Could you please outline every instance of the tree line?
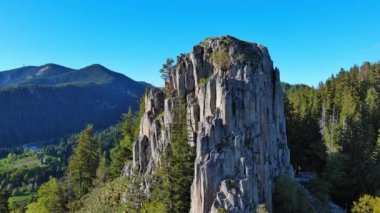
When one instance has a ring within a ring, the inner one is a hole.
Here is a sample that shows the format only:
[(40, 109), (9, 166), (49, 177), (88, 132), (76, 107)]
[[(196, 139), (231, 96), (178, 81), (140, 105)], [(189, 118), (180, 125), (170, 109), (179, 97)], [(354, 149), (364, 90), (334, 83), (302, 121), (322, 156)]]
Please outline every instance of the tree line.
[[(190, 207), (190, 188), (193, 177), (192, 167), (196, 151), (188, 144), (186, 122), (186, 105), (183, 99), (178, 98), (176, 106), (174, 121), (171, 127), (170, 136), (170, 144), (156, 173), (149, 177), (152, 181), (152, 193), (149, 197), (140, 190), (144, 178), (138, 173), (138, 169), (134, 170), (131, 177), (119, 177), (125, 164), (132, 160), (132, 141), (137, 140), (139, 121), (144, 110), (144, 105), (142, 101), (140, 112), (134, 113), (131, 110), (123, 116), (123, 121), (120, 126), (122, 137), (111, 149), (103, 149), (101, 143), (94, 137), (93, 126), (89, 124), (76, 138), (76, 142), (66, 170), (66, 175), (59, 179), (53, 178), (41, 186), (34, 201), (27, 207), (26, 212), (41, 212), (90, 211), (88, 209), (108, 211), (149, 212), (181, 212), (188, 211)], [(121, 202), (123, 197), (125, 201)]]
[(319, 188), (341, 206), (349, 208), (362, 196), (366, 195), (373, 196), (380, 196), (380, 157), (379, 153), (380, 147), (380, 103), (379, 99), (380, 89), (380, 63), (372, 63), (366, 62), (359, 66), (354, 66), (348, 70), (341, 69), (337, 75), (333, 75), (327, 80), (319, 84), (316, 89), (305, 85), (292, 85), (282, 84), (286, 92), (285, 109), (287, 128), (288, 141), (291, 152), (291, 162), (296, 171), (312, 171), (318, 174), (320, 181)]

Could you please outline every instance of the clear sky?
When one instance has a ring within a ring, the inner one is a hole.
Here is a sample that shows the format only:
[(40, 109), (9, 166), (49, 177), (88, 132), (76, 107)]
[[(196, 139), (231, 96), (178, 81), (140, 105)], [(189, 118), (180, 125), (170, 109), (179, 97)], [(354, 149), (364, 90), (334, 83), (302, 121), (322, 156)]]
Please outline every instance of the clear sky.
[(311, 85), (316, 85), (338, 71), (340, 67), (347, 68), (367, 60), (373, 62), (380, 61), (380, 0), (236, 0), (232, 1), (212, 0), (165, 1), (161, 0), (144, 1), (114, 0), (0, 0), (0, 71), (27, 65), (40, 65), (48, 63), (55, 63), (74, 68), (79, 68), (95, 63), (99, 63), (115, 71), (121, 72), (137, 80), (142, 80), (160, 86), (161, 82), (158, 71), (167, 57), (175, 58), (178, 54), (191, 51), (192, 46), (209, 36), (231, 35), (244, 40), (260, 43), (268, 47), (275, 65), (280, 68), (282, 81), (293, 83), (305, 83)]

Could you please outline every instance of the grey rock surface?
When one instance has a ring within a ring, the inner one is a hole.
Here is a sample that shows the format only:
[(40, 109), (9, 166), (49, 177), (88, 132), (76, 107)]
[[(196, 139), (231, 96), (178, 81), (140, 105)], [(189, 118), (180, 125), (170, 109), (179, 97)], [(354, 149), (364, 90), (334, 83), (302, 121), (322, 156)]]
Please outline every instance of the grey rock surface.
[[(283, 108), (283, 93), (280, 86), (279, 71), (274, 68), (267, 49), (263, 46), (253, 43), (241, 41), (229, 36), (210, 38), (193, 47), (191, 54), (182, 54), (177, 58), (177, 62), (169, 74), (167, 86), (175, 96), (185, 95), (187, 107), (187, 120), (190, 144), (196, 147), (196, 159), (194, 163), (194, 178), (191, 190), (191, 212), (195, 213), (204, 212), (217, 212), (221, 207), (229, 212), (253, 212), (259, 204), (264, 204), (268, 210), (272, 212), (272, 193), (274, 185), (273, 180), (276, 176), (283, 174), (294, 175), (290, 163), (290, 156), (286, 138), (285, 123)], [(170, 125), (172, 121), (175, 104), (172, 98), (164, 99), (164, 93), (159, 89), (154, 88), (149, 91), (145, 98), (145, 113), (141, 120), (139, 140), (134, 144), (133, 155), (133, 167), (138, 169), (142, 175), (152, 174), (160, 162), (160, 158), (170, 140), (169, 135)]]

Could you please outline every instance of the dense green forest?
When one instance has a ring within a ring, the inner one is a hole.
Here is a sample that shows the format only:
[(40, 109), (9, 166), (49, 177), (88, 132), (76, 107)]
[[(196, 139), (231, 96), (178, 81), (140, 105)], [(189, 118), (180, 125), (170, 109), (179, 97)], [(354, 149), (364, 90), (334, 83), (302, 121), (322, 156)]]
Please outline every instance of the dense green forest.
[(366, 62), (359, 66), (354, 66), (348, 70), (341, 69), (339, 73), (331, 77), (316, 88), (309, 87), (305, 85), (292, 85), (284, 84), (283, 87), (286, 92), (285, 108), (287, 121), (287, 131), (288, 141), (291, 151), (291, 161), (295, 171), (310, 171), (318, 173), (318, 181), (313, 186), (340, 205), (350, 209), (354, 201), (365, 195), (380, 196), (380, 109), (380, 95), (380, 63), (372, 63)]
[[(83, 131), (63, 140), (59, 143), (45, 146), (38, 150), (16, 148), (0, 150), (0, 173), (1, 177), (0, 212), (124, 212), (188, 212), (190, 201), (190, 187), (193, 175), (194, 150), (186, 143), (187, 138), (184, 101), (178, 97), (173, 128), (170, 132), (172, 141), (156, 174), (149, 178), (153, 184), (150, 198), (141, 191), (143, 181), (135, 169), (130, 177), (121, 177), (122, 168), (132, 160), (132, 144), (138, 137), (140, 119), (144, 112), (144, 98), (140, 103), (140, 110), (134, 113), (132, 109), (122, 117), (122, 122), (97, 133), (90, 124)], [(309, 192), (317, 197), (322, 208), (330, 200), (353, 212), (379, 212), (380, 200), (380, 95), (380, 63), (365, 63), (359, 67), (355, 66), (348, 70), (342, 70), (315, 88), (304, 85), (296, 85), (282, 84), (286, 94), (285, 103), (288, 142), (291, 152), (291, 162), (296, 173), (303, 172), (313, 172), (316, 178), (305, 186), (308, 192), (288, 177), (278, 177), (275, 182), (277, 189), (274, 193), (275, 212), (309, 212), (311, 207), (306, 198)]]
[[(52, 178), (56, 178), (61, 181), (66, 173), (66, 167), (72, 154), (74, 145), (78, 136), (77, 134), (74, 134), (62, 139), (56, 143), (45, 145), (40, 148), (29, 146), (6, 148), (2, 148), (0, 154), (0, 192), (3, 197), (8, 199), (8, 208), (16, 212), (25, 210), (27, 205), (31, 202), (36, 199), (38, 189), (43, 184)], [(115, 144), (122, 137), (120, 128), (121, 124), (117, 124), (99, 132), (95, 132), (93, 136), (94, 141), (102, 141), (99, 145), (99, 150), (109, 150), (116, 145)]]

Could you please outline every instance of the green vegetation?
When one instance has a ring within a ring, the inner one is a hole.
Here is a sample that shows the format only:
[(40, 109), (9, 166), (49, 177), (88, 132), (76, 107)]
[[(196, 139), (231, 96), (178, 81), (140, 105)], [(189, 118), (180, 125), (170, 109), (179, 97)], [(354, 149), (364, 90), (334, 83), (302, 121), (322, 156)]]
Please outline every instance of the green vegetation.
[(253, 51), (255, 50), (249, 49), (243, 49), (243, 53), (238, 54), (236, 57), (237, 62), (241, 64), (245, 64), (250, 61), (253, 61), (259, 59), (259, 56)]
[(170, 58), (168, 58), (164, 64), (163, 64), (161, 69), (159, 71), (161, 77), (164, 81), (165, 84), (163, 89), (165, 97), (167, 98), (171, 97), (172, 88), (170, 86), (169, 81), (170, 73), (172, 69), (174, 66), (174, 60)]
[(5, 158), (0, 160), (0, 173), (8, 173), (15, 170), (30, 167), (28, 168), (41, 167), (42, 165), (41, 161), (39, 158), (39, 154), (35, 152), (31, 151), (30, 152), (26, 152), (22, 155), (17, 155), (13, 153), (11, 153)]
[(199, 79), (198, 80), (198, 85), (199, 87), (203, 87), (207, 86), (208, 81), (210, 81), (213, 77), (214, 76), (210, 76), (206, 77), (203, 77)]
[(32, 200), (40, 185), (47, 181), (52, 177), (61, 177), (64, 172), (64, 167), (67, 163), (67, 159), (71, 153), (71, 144), (73, 143), (71, 136), (67, 141), (63, 141), (55, 145), (47, 145), (38, 150), (22, 149), (14, 149), (4, 158), (0, 160), (0, 193), (10, 194), (9, 203), (9, 208), (13, 211), (20, 211), (26, 207)]
[(132, 109), (129, 109), (128, 113), (123, 116), (122, 129), (122, 138), (111, 151), (110, 158), (111, 156), (110, 173), (111, 177), (114, 178), (120, 176), (121, 171), (124, 166), (126, 162), (132, 159), (132, 141), (134, 137), (134, 131), (135, 127), (134, 125), (136, 124), (135, 117), (132, 111)]
[(82, 198), (83, 205), (79, 212), (122, 212), (126, 209), (125, 205), (121, 204), (120, 200), (127, 187), (129, 183), (127, 179), (118, 178), (94, 188), (87, 194)]
[[(188, 143), (188, 134), (186, 126), (186, 102), (181, 96), (173, 100), (175, 104), (173, 124), (170, 128), (170, 145), (163, 155), (161, 162), (154, 175), (148, 177), (139, 175), (139, 169), (134, 169), (130, 178), (120, 178), (122, 167), (131, 163), (133, 142), (137, 140), (140, 120), (145, 110), (144, 98), (140, 103), (140, 111), (134, 114), (131, 109), (123, 115), (121, 123), (100, 132), (95, 133), (91, 124), (80, 133), (63, 140), (58, 144), (45, 145), (38, 150), (13, 148), (0, 150), (0, 212), (15, 211), (39, 212), (62, 212), (66, 211), (93, 212), (188, 212), (190, 207), (190, 188), (193, 177), (193, 167), (195, 151)], [(337, 76), (333, 76), (317, 88), (313, 88), (303, 85), (283, 85), (286, 92), (285, 104), (286, 128), (291, 156), (291, 162), (297, 173), (304, 171), (314, 172), (317, 178), (305, 186), (309, 191), (289, 177), (280, 175), (275, 181), (275, 190), (273, 198), (275, 212), (311, 212), (313, 207), (308, 199), (309, 193), (317, 198), (313, 205), (318, 204), (323, 209), (325, 202), (329, 199), (356, 212), (378, 212), (380, 185), (380, 103), (379, 99), (380, 89), (380, 64), (364, 63), (362, 67), (354, 67), (348, 71), (342, 70)], [(151, 183), (151, 196), (147, 197), (143, 191), (145, 182)], [(224, 57), (222, 52), (212, 56), (215, 63)], [(226, 142), (220, 142), (217, 148), (221, 150), (226, 146)], [(256, 212), (266, 212), (265, 207), (259, 206)], [(231, 187), (236, 187), (235, 179), (230, 179)], [(209, 79), (201, 79), (197, 82), (201, 85)]]
[[(133, 171), (132, 177), (128, 178), (120, 178), (120, 174), (124, 165), (129, 163), (132, 158), (132, 141), (136, 140), (138, 135), (140, 119), (145, 111), (144, 96), (140, 101), (140, 110), (134, 114), (130, 108), (128, 112), (122, 116), (122, 121), (118, 127), (119, 137), (112, 137), (112, 146), (106, 146), (96, 153), (100, 158), (99, 165), (96, 170), (96, 178), (91, 180), (97, 184), (94, 188), (92, 185), (87, 187), (88, 193), (80, 197), (74, 198), (68, 204), (73, 210), (81, 212), (125, 212), (126, 209), (129, 212), (136, 212), (140, 211), (145, 197), (140, 187), (142, 181), (141, 177), (136, 174), (137, 170)], [(100, 144), (104, 144), (104, 137), (99, 139)], [(121, 203), (120, 200), (123, 198), (126, 202)]]
[(190, 207), (190, 190), (193, 178), (193, 169), (188, 169), (193, 167), (195, 155), (195, 151), (189, 144), (187, 128), (186, 121), (186, 104), (184, 100), (180, 97), (178, 100), (177, 106), (175, 110), (175, 115), (173, 124), (171, 128), (171, 155), (169, 159), (169, 163), (171, 171), (172, 177), (171, 181), (173, 185), (171, 187), (173, 191), (173, 195), (171, 198), (173, 202), (173, 208), (174, 212), (185, 212), (189, 211)]
[[(109, 189), (106, 184), (111, 184), (115, 178), (117, 179), (126, 160), (132, 158), (129, 153), (127, 158), (119, 157), (121, 164), (115, 170), (118, 175), (111, 175), (111, 165), (117, 164), (117, 158), (112, 159), (112, 153), (122, 153), (122, 148), (127, 147), (131, 154), (131, 141), (127, 138), (135, 138), (139, 131), (134, 128), (138, 127), (139, 119), (144, 109), (143, 107), (141, 112), (133, 113), (131, 109), (127, 114), (123, 115), (122, 122), (116, 125), (99, 132), (91, 133), (88, 128), (78, 135), (72, 135), (56, 144), (45, 145), (36, 150), (17, 148), (0, 149), (1, 160), (0, 158), (0, 193), (9, 196), (9, 209), (14, 212), (23, 212), (32, 201), (29, 211), (44, 211), (40, 204), (38, 204), (38, 189), (42, 190), (43, 184), (48, 181), (52, 177), (61, 178), (58, 184), (62, 194), (65, 209), (78, 210), (85, 205), (91, 206), (85, 202), (87, 195), (83, 192), (81, 197), (78, 192), (79, 188), (78, 179), (72, 179), (70, 169), (74, 168), (78, 171), (84, 171), (82, 175), (82, 183), (88, 178), (82, 162), (93, 163), (99, 159), (99, 166), (93, 166), (87, 174), (91, 174), (91, 185), (86, 184), (82, 184), (82, 191), (90, 192), (104, 185), (104, 193)], [(69, 164), (69, 158), (72, 165), (68, 167), (67, 176), (64, 175), (66, 171), (65, 167)], [(91, 151), (95, 160), (88, 161)], [(75, 153), (72, 157), (72, 151), (75, 144)], [(140, 105), (144, 106), (143, 100)], [(79, 164), (83, 166), (81, 170)], [(40, 196), (42, 200), (46, 198)], [(117, 187), (116, 182), (113, 186)], [(86, 169), (91, 167), (85, 166)], [(95, 188), (92, 187), (96, 184)]]
[(30, 204), (29, 205), (26, 212), (29, 213), (36, 213), (61, 212), (65, 212), (65, 208), (64, 197), (62, 186), (58, 183), (57, 179), (53, 178), (47, 182), (42, 185), (39, 189), (37, 195), (37, 201)]
[(98, 166), (99, 161), (98, 148), (98, 143), (94, 140), (93, 135), (93, 125), (88, 125), (85, 130), (80, 133), (77, 139), (77, 143), (74, 149), (73, 155), (71, 157), (69, 161), (68, 170), (70, 182), (70, 186), (73, 192), (75, 197), (79, 198), (88, 192), (89, 188), (91, 187), (96, 176), (96, 170)]
[(289, 176), (281, 176), (276, 178), (275, 183), (275, 189), (274, 196), (273, 200), (274, 212), (279, 212), (283, 213), (290, 212), (288, 213), (297, 212), (313, 212), (313, 208), (309, 201), (307, 197), (307, 193), (305, 189)]
[(246, 55), (243, 53), (241, 53), (237, 55), (236, 60), (240, 63), (244, 63), (247, 59), (246, 60)]
[(161, 78), (164, 80), (165, 83), (168, 79), (169, 75), (169, 73), (170, 71), (173, 66), (174, 60), (170, 58), (168, 58), (164, 64), (163, 64), (161, 69), (159, 70)]
[(209, 47), (210, 39), (211, 38), (206, 38), (206, 39), (200, 42), (199, 45), (204, 48), (208, 48)]
[(23, 195), (10, 197), (8, 201), (9, 203), (9, 209), (14, 210), (16, 210), (25, 209), (29, 203), (33, 200), (33, 198), (32, 194), (27, 194), (29, 195)]
[(217, 209), (218, 213), (228, 213), (228, 211), (224, 208), (219, 208)]
[(184, 101), (181, 97), (177, 99), (177, 104), (174, 115), (174, 123), (172, 124), (170, 134), (171, 134), (170, 149), (166, 154), (155, 177), (154, 177), (158, 183), (154, 187), (150, 198), (144, 205), (143, 211), (149, 212), (152, 209), (159, 208), (159, 212), (187, 212), (190, 208), (190, 189), (193, 177), (193, 170), (191, 169), (194, 161), (195, 151), (188, 143), (188, 138), (186, 124), (186, 106)]
[(266, 204), (259, 204), (256, 210), (256, 213), (269, 213), (266, 208), (265, 205)]
[(228, 49), (225, 47), (220, 48), (222, 49), (213, 52), (211, 56), (211, 57), (214, 62), (214, 63), (218, 69), (225, 70), (229, 69), (231, 65), (231, 60), (228, 53)]
[(380, 89), (380, 63), (373, 63), (365, 62), (361, 67), (355, 66), (348, 70), (341, 69), (339, 73), (333, 76), (316, 88), (311, 88), (304, 85), (283, 85), (287, 95), (285, 103), (285, 109), (287, 124), (288, 143), (291, 151), (291, 162), (296, 170), (316, 172), (320, 179), (319, 188), (312, 193), (328, 194), (333, 201), (342, 206), (350, 207), (364, 193), (375, 197), (380, 191), (380, 136), (379, 132), (380, 124), (380, 103), (379, 99)]
[(8, 213), (9, 211), (9, 202), (8, 198), (9, 196), (5, 193), (0, 193), (0, 213)]
[(201, 87), (205, 87), (207, 85), (208, 79), (206, 78), (200, 78), (198, 81), (198, 86)]
[(376, 197), (368, 195), (364, 195), (357, 201), (355, 201), (353, 206), (351, 210), (352, 213), (362, 213), (367, 212), (376, 213), (380, 213), (380, 197)]
[[(318, 119), (314, 113), (310, 112), (302, 111), (302, 108), (298, 106), (296, 105), (299, 110), (301, 108), (301, 111), (296, 110), (293, 106), (294, 101), (289, 101), (288, 99), (292, 98), (293, 93), (290, 93), (285, 99), (284, 103), (285, 107), (285, 114), (287, 127), (287, 131), (288, 145), (290, 149), (291, 153), (291, 161), (293, 168), (297, 170), (297, 172), (302, 171), (313, 171), (318, 172), (322, 170), (325, 164), (326, 158), (327, 157), (325, 144), (323, 142), (322, 137), (320, 133)], [(307, 109), (311, 111), (312, 107)], [(301, 89), (299, 93), (303, 92)]]
[[(0, 100), (1, 106), (0, 111), (1, 115), (0, 124), (1, 128), (0, 135), (0, 149), (4, 147), (10, 147), (21, 146), (28, 142), (39, 143), (41, 148), (44, 145), (60, 142), (59, 139), (64, 138), (70, 134), (78, 132), (82, 129), (89, 123), (93, 123), (97, 130), (102, 130), (119, 121), (120, 115), (128, 110), (128, 106), (132, 106), (134, 110), (137, 110), (139, 97), (142, 96), (147, 85), (143, 83), (134, 81), (123, 75), (108, 70), (99, 66), (91, 66), (85, 69), (77, 70), (66, 69), (62, 75), (42, 76), (28, 79), (27, 76), (21, 76), (23, 69), (32, 69), (27, 67), (16, 70), (10, 72), (8, 81), (13, 82), (21, 81), (11, 87), (2, 88), (4, 81), (0, 86)], [(34, 67), (31, 73), (38, 72), (39, 67)], [(27, 103), (28, 107), (24, 107)]]

